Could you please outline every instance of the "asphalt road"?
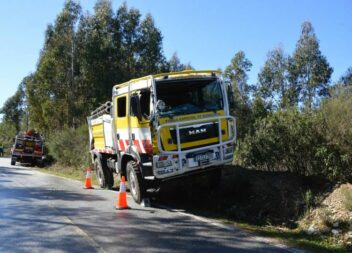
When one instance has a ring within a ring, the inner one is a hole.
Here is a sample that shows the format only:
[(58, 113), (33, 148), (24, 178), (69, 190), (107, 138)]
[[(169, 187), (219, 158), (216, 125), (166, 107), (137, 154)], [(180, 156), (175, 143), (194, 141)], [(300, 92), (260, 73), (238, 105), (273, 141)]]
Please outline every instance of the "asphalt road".
[(113, 209), (118, 192), (98, 189), (87, 190), (83, 189), (83, 183), (54, 176), (39, 172), (29, 167), (17, 166), (10, 166), (10, 158), (0, 158), (0, 252), (135, 252), (220, 252), (303, 252), (270, 240), (264, 239), (247, 233), (236, 228), (230, 227), (178, 211), (165, 208), (144, 208), (135, 204), (130, 196), (128, 198), (129, 210), (117, 210)]

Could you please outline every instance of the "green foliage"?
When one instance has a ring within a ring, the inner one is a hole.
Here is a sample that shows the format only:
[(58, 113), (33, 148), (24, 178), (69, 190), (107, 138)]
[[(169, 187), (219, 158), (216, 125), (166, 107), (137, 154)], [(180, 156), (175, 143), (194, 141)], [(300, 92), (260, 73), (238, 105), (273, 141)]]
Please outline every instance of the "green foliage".
[(344, 75), (340, 78), (339, 83), (344, 86), (352, 86), (352, 67), (349, 67)]
[[(324, 159), (332, 173), (338, 175), (342, 178), (352, 178), (352, 170), (350, 169), (352, 165), (352, 97), (348, 94), (343, 93), (339, 96), (326, 101), (324, 102), (319, 111), (321, 115), (322, 119), (320, 130), (325, 137), (327, 143), (326, 147), (322, 148), (324, 152)], [(333, 154), (328, 152), (325, 151), (330, 149), (333, 150)]]
[(300, 112), (296, 109), (292, 109), (287, 111), (279, 111), (269, 115), (265, 118), (256, 120), (254, 127), (255, 131), (252, 135), (247, 135), (242, 143), (241, 148), (238, 152), (237, 162), (246, 166), (272, 171), (288, 171), (305, 175), (320, 175), (331, 179), (348, 180), (352, 180), (352, 173), (348, 169), (351, 163), (349, 157), (342, 153), (339, 146), (328, 142), (325, 130), (324, 119), (320, 113), (310, 112)]
[(12, 145), (13, 141), (13, 139), (15, 136), (17, 132), (15, 127), (13, 123), (6, 121), (2, 121), (4, 122), (0, 122), (0, 145), (1, 143), (4, 147), (4, 149), (5, 153), (9, 153), (9, 150)]
[(161, 69), (165, 61), (165, 58), (162, 53), (162, 37), (161, 32), (155, 25), (153, 18), (149, 13), (141, 23), (140, 28), (140, 32), (141, 34), (139, 40), (139, 50), (140, 56), (138, 60), (138, 68), (140, 69), (138, 75), (143, 76), (158, 73)]
[(49, 152), (58, 163), (65, 166), (70, 166), (78, 168), (83, 168), (88, 165), (89, 161), (88, 129), (87, 125), (83, 125), (77, 129), (67, 128), (53, 133), (47, 141)]
[(315, 200), (314, 202), (314, 196), (311, 190), (309, 190), (311, 189), (307, 190), (304, 194), (303, 198), (305, 205), (307, 209), (311, 208), (314, 204)]
[(24, 94), (24, 87), (23, 82), (22, 82), (14, 95), (6, 100), (3, 106), (0, 110), (0, 113), (3, 114), (3, 120), (14, 126), (17, 132), (20, 131), (21, 126), (21, 122), (24, 111), (23, 112)]
[[(267, 170), (274, 170), (283, 171), (287, 170), (292, 171), (304, 171), (306, 166), (305, 166), (303, 157), (310, 155), (305, 151), (310, 149), (310, 140), (316, 139), (307, 132), (311, 132), (311, 126), (310, 122), (306, 122), (305, 119), (297, 110), (293, 109), (287, 112), (280, 111), (270, 115), (267, 117), (257, 120), (254, 126), (255, 131), (253, 135), (247, 135), (242, 146), (242, 149), (238, 157), (244, 165), (251, 166)], [(311, 119), (307, 116), (307, 120)]]
[(28, 102), (33, 126), (42, 131), (50, 130), (67, 126), (72, 126), (74, 122), (74, 99), (79, 92), (75, 84), (75, 72), (77, 67), (78, 61), (75, 48), (75, 27), (80, 16), (81, 8), (78, 4), (70, 0), (65, 2), (62, 12), (58, 15), (54, 25), (49, 25), (47, 29), (44, 48), (41, 53), (36, 71), (31, 78), (27, 87)]
[(234, 98), (234, 108), (231, 108), (234, 114), (237, 119), (237, 126), (238, 138), (241, 139), (250, 131), (252, 123), (251, 111), (249, 98), (250, 96), (251, 86), (247, 83), (248, 79), (247, 73), (250, 71), (252, 64), (246, 57), (244, 51), (238, 51), (232, 59), (230, 64), (225, 70), (224, 74), (227, 79), (230, 80), (233, 86)]
[(248, 76), (247, 72), (249, 72), (252, 66), (252, 64), (249, 59), (247, 59), (243, 51), (238, 51), (232, 59), (230, 65), (226, 67), (224, 73), (225, 77), (229, 79), (232, 82), (234, 91), (235, 101), (241, 103), (248, 103), (248, 99), (251, 88), (247, 82), (248, 80)]
[(194, 68), (189, 64), (182, 64), (176, 52), (175, 52), (170, 59), (166, 64), (165, 68), (165, 72), (177, 72), (185, 70), (193, 70)]
[(64, 8), (58, 16), (54, 24), (50, 24), (47, 28), (44, 46), (41, 53), (36, 71), (27, 79), (26, 93), (30, 115), (30, 125), (42, 132), (48, 133), (67, 127), (76, 127), (84, 123), (88, 114), (99, 104), (111, 99), (111, 91), (114, 84), (124, 82), (130, 79), (167, 70), (167, 64), (162, 49), (162, 35), (150, 14), (142, 19), (139, 10), (133, 8), (129, 9), (125, 2), (115, 13), (109, 0), (98, 0), (94, 8), (94, 14), (82, 14), (80, 5), (70, 0), (65, 2)]
[(287, 108), (296, 104), (295, 93), (295, 88), (293, 83), (288, 82), (288, 69), (289, 57), (285, 55), (282, 48), (276, 48), (268, 53), (267, 59), (261, 71), (258, 75), (258, 79), (259, 85), (257, 92), (265, 99), (267, 104), (274, 109), (283, 108)]

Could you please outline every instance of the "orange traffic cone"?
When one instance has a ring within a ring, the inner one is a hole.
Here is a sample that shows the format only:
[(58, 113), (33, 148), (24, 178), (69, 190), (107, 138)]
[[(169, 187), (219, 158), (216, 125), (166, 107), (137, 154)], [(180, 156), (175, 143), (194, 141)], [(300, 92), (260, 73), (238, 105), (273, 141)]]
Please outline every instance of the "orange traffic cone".
[(125, 181), (125, 177), (123, 175), (121, 178), (120, 186), (118, 194), (117, 202), (115, 208), (119, 210), (123, 209), (127, 209), (130, 207), (127, 204), (127, 197)]
[(91, 174), (92, 172), (90, 167), (88, 165), (87, 170), (85, 182), (85, 184), (84, 188), (87, 189), (95, 189), (92, 187)]

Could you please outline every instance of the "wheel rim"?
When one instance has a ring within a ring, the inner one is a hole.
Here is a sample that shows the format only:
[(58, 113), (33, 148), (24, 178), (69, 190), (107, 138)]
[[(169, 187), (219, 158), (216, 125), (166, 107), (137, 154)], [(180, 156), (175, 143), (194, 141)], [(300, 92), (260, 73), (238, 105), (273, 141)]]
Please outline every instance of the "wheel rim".
[(102, 174), (100, 170), (98, 172), (98, 180), (100, 185), (104, 184), (103, 183), (102, 176), (101, 174)]
[(137, 179), (135, 175), (132, 170), (131, 170), (129, 174), (129, 178), (130, 182), (129, 181), (130, 186), (130, 190), (133, 196), (137, 196)]

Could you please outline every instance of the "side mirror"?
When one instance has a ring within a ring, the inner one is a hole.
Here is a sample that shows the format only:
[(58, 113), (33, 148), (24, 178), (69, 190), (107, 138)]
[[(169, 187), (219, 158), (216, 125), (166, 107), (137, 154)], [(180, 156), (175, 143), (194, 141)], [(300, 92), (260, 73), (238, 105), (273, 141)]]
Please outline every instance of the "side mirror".
[(166, 109), (166, 105), (164, 101), (162, 100), (158, 100), (156, 106), (157, 110), (162, 112), (163, 111)]
[(13, 138), (13, 143), (15, 143), (15, 138)]
[(132, 96), (131, 97), (131, 114), (132, 116), (136, 116), (140, 122), (142, 119), (142, 115), (141, 111), (140, 104), (139, 96), (138, 95), (134, 95)]
[(235, 106), (234, 95), (232, 83), (229, 81), (227, 81), (225, 82), (226, 86), (228, 101), (230, 109), (234, 109)]

